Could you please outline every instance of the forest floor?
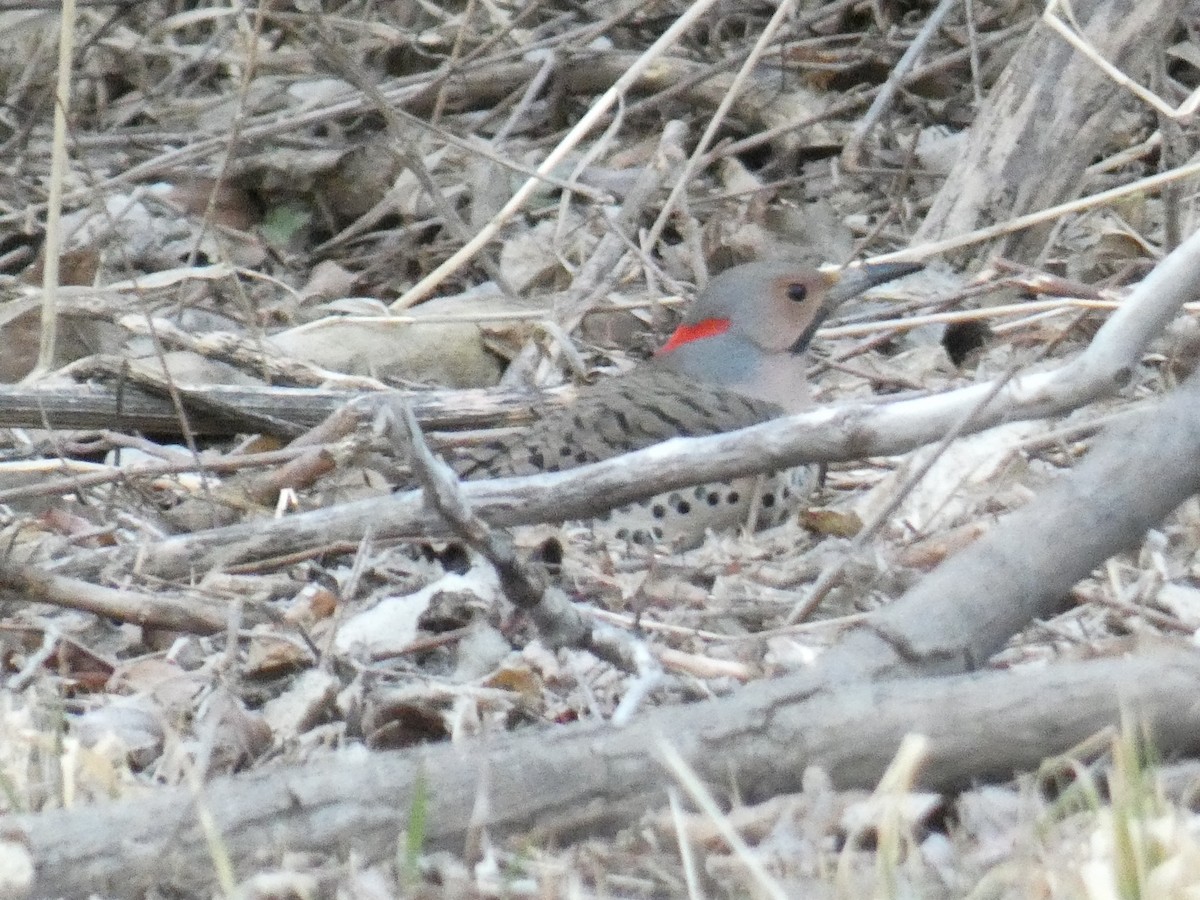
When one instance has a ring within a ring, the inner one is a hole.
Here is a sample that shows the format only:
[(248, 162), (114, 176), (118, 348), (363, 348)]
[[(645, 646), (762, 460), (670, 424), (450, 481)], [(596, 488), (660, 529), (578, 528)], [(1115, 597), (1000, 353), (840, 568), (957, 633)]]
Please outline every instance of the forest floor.
[[(878, 409), (1062, 367), (1085, 351), (1131, 289), (1194, 230), (1194, 193), (1186, 179), (982, 235), (968, 231), (1150, 177), (1190, 158), (1188, 126), (1116, 88), (1083, 167), (1042, 188), (1040, 164), (1026, 165), (1023, 196), (956, 233), (930, 218), (953, 196), (976, 190), (963, 164), (980, 110), (998, 107), (1020, 48), (1048, 30), (1029, 3), (976, 0), (926, 29), (945, 4), (918, 2), (408, 2), (240, 5), (118, 1), (80, 3), (69, 60), (70, 106), (56, 137), (54, 92), (61, 59), (58, 4), (0, 4), (0, 383), (0, 587), (0, 812), (23, 817), (133, 803), (177, 787), (203, 812), (207, 782), (291, 772), (366, 750), (381, 754), (452, 742), (468, 749), (592, 721), (635, 730), (644, 710), (737, 697), (749, 685), (804, 671), (863, 622), (1072, 470), (1107, 424), (1151, 407), (1194, 369), (1200, 342), (1193, 303), (1150, 340), (1121, 388), (1046, 418), (1023, 414), (988, 430), (832, 454), (805, 509), (765, 532), (714, 535), (687, 551), (602, 540), (584, 521), (514, 528), (521, 553), (551, 554), (550, 576), (591, 623), (618, 632), (636, 663), (575, 647), (551, 648), (502, 588), (491, 561), (446, 530), (398, 524), (384, 505), (420, 480), (396, 446), (395, 422), (361, 397), (402, 389), (437, 450), (528, 421), (536, 390), (569, 403), (573, 384), (623, 373), (663, 342), (687, 301), (719, 270), (760, 257), (839, 265), (903, 251), (927, 268), (848, 305), (818, 332), (810, 354), (815, 406)], [(465, 843), (424, 841), (439, 791), (396, 793), (393, 822), (351, 821), (329, 847), (293, 846), (270, 827), (221, 836), (222, 808), (202, 841), (128, 857), (120, 834), (94, 836), (111, 860), (74, 876), (50, 871), (37, 839), (4, 837), (17, 859), (0, 865), (4, 896), (56, 894), (284, 897), (1193, 897), (1200, 884), (1194, 773), (1186, 760), (1163, 759), (1134, 708), (1077, 747), (1047, 742), (1042, 766), (972, 772), (956, 790), (923, 787), (920, 746), (883, 748), (896, 762), (872, 789), (814, 767), (791, 776), (792, 790), (760, 792), (731, 761), (720, 811), (703, 810), (684, 776), (639, 816), (571, 836), (490, 832), (486, 798)], [(1052, 615), (1030, 622), (974, 667), (993, 675), (1191, 645), (1200, 623), (1200, 506), (1191, 498), (1126, 552), (1099, 561)], [(1200, 58), (1180, 2), (1165, 5), (1152, 66), (1135, 53), (1122, 64), (1176, 104), (1200, 82)], [(392, 851), (380, 856), (361, 833), (387, 828)], [(44, 304), (55, 294), (53, 357)]]

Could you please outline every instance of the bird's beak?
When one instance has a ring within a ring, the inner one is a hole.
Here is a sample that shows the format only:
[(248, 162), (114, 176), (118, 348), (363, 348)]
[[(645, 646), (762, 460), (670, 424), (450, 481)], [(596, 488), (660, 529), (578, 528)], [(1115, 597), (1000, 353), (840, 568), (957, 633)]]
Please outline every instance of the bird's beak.
[(829, 285), (820, 308), (809, 326), (790, 348), (791, 352), (798, 353), (805, 349), (817, 329), (831, 313), (847, 300), (857, 296), (875, 286), (906, 276), (924, 268), (923, 264), (912, 262), (890, 262), (886, 263), (865, 264), (822, 272)]
[(826, 295), (826, 303), (830, 312), (845, 301), (859, 295), (873, 287), (911, 274), (924, 268), (923, 264), (911, 262), (891, 262), (887, 263), (866, 264), (855, 267), (847, 267), (829, 274), (834, 278), (834, 282)]

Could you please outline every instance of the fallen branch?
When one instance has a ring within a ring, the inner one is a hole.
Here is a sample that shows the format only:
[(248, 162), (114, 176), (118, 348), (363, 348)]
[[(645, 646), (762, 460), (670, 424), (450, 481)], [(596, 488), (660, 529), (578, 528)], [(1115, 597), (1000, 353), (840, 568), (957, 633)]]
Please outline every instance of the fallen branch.
[(410, 407), (404, 407), (400, 421), (390, 414), (389, 431), (396, 435), (396, 443), (408, 449), (414, 470), (423, 486), (426, 500), (450, 525), (457, 536), (487, 559), (497, 573), (502, 589), (509, 600), (530, 615), (545, 643), (552, 647), (586, 643), (591, 630), (576, 607), (572, 604), (561, 589), (551, 584), (544, 570), (521, 559), (508, 533), (493, 531), (472, 512), (461, 491), (461, 485), (450, 467), (434, 456), (426, 443)]
[(425, 833), (428, 847), (461, 848), (470, 828), (484, 827), (492, 839), (552, 837), (565, 840), (628, 823), (663, 803), (671, 778), (657, 761), (662, 741), (669, 742), (708, 785), (728, 798), (731, 788), (749, 803), (799, 789), (805, 768), (819, 765), (839, 787), (874, 787), (905, 735), (918, 731), (929, 738), (929, 756), (919, 781), (926, 790), (953, 790), (983, 778), (1006, 778), (1119, 723), (1123, 710), (1135, 710), (1164, 756), (1200, 749), (1200, 707), (1181, 702), (1200, 678), (1200, 655), (1186, 650), (1141, 658), (1084, 662), (1014, 673), (906, 680), (888, 685), (853, 684), (834, 687), (806, 675), (753, 685), (721, 700), (656, 710), (624, 730), (596, 723), (396, 753), (346, 754), (292, 768), (215, 779), (195, 797), (185, 788), (164, 789), (119, 803), (6, 818), (5, 852), (24, 855), (37, 870), (30, 896), (136, 896), (173, 887), (195, 892), (216, 877), (197, 809), (209, 816), (236, 868), (244, 872), (262, 864), (265, 852), (353, 853), (362, 862), (392, 857), (418, 791), (427, 793)]
[[(1084, 169), (1111, 140), (1111, 125), (1118, 110), (1129, 102), (1125, 92), (1092, 62), (1041, 21), (1016, 51), (970, 128), (966, 142), (913, 241), (917, 244), (965, 235), (984, 222), (1003, 221), (1077, 196)], [(1120, 66), (1128, 66), (1139, 78), (1145, 75), (1182, 8), (1179, 0), (1075, 0), (1070, 13), (1098, 54)], [(1007, 237), (996, 250), (1004, 256), (1026, 262), (1038, 255), (1054, 222), (1046, 221), (1043, 226)]]
[[(864, 404), (829, 407), (717, 436), (671, 440), (634, 453), (560, 473), (464, 483), (462, 496), (489, 524), (504, 526), (587, 518), (664, 491), (820, 461), (835, 461), (905, 452), (937, 440), (973, 410), (968, 431), (979, 431), (1003, 422), (1062, 414), (1111, 393), (1127, 382), (1147, 346), (1186, 302), (1200, 296), (1200, 235), (1198, 231), (1154, 268), (1096, 334), (1088, 348), (1074, 360), (1053, 371), (1016, 377), (996, 392), (992, 384), (980, 384), (935, 396), (883, 405)], [(145, 571), (166, 576), (295, 553), (298, 548), (320, 547), (332, 539), (356, 542), (370, 524), (378, 539), (407, 539), (449, 535), (443, 520), (423, 504), (419, 491), (365, 500), (268, 522), (250, 522), (166, 539), (140, 551)], [(114, 551), (104, 550), (78, 556), (66, 564), (69, 571), (87, 571), (111, 561)]]
[[(1200, 657), (1191, 651), (980, 677), (920, 678), (975, 668), (1029, 621), (1060, 609), (1070, 585), (1115, 552), (1127, 548), (1200, 485), (1200, 374), (1195, 374), (1155, 410), (1124, 418), (1100, 438), (1084, 462), (890, 606), (865, 618), (810, 671), (745, 687), (732, 697), (648, 713), (630, 730), (586, 725), (482, 741), (473, 753), (458, 745), (376, 756), (337, 758), (292, 769), (217, 780), (198, 798), (239, 865), (258, 863), (261, 848), (354, 852), (370, 860), (392, 853), (419, 784), (428, 788), (427, 838), (433, 845), (458, 845), (482, 813), (492, 836), (527, 835), (535, 827), (567, 837), (617, 825), (662, 802), (669, 778), (652, 762), (663, 734), (709, 785), (727, 785), (735, 772), (737, 790), (750, 801), (800, 788), (804, 767), (819, 764), (842, 786), (873, 786), (905, 734), (916, 731), (930, 738), (931, 756), (921, 783), (945, 791), (978, 778), (1007, 776), (1073, 746), (1131, 709), (1147, 723), (1162, 753), (1187, 753), (1200, 747), (1200, 708), (1179, 702), (1200, 676)], [(196, 887), (213, 877), (191, 797), (180, 788), (109, 806), (8, 819), (7, 841), (37, 863), (36, 894), (75, 896), (98, 890), (125, 895), (170, 882)], [(865, 678), (901, 678), (896, 684), (862, 684)]]
[[(206, 635), (220, 632), (228, 626), (230, 605), (199, 596), (186, 597), (99, 586), (75, 579), (45, 574), (33, 567), (5, 564), (0, 566), (0, 590), (8, 599), (31, 603), (42, 603), (78, 610), (144, 627)], [(266, 608), (256, 605), (252, 614), (242, 616), (251, 622), (266, 621), (272, 617)]]
[[(209, 385), (178, 388), (194, 434), (227, 435), (254, 429), (264, 415), (272, 415), (295, 426), (314, 427), (347, 405), (368, 421), (381, 402), (410, 401), (423, 428), (434, 430), (466, 430), (510, 425), (529, 421), (529, 392), (482, 390), (352, 392), (342, 389), (256, 387)], [(64, 430), (102, 429), (176, 434), (180, 427), (177, 413), (167, 397), (122, 384), (115, 388), (91, 384), (64, 386), (0, 386), (0, 427), (50, 428)], [(106, 367), (101, 374), (120, 376), (115, 367)]]

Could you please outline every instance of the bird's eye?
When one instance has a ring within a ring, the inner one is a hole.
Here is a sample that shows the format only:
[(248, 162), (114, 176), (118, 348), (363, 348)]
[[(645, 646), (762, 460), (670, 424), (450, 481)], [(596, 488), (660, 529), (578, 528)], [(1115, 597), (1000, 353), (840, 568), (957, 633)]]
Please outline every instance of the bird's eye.
[(790, 283), (787, 288), (787, 295), (790, 300), (800, 302), (806, 299), (808, 291), (806, 285), (802, 283)]

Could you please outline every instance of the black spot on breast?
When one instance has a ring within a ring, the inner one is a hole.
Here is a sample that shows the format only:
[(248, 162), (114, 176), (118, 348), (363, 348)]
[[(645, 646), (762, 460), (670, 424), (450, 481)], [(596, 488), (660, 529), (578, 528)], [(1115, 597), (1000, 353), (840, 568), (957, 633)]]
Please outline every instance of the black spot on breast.
[(533, 558), (548, 566), (554, 567), (561, 566), (564, 552), (562, 545), (556, 538), (549, 538), (537, 549), (533, 556)]

